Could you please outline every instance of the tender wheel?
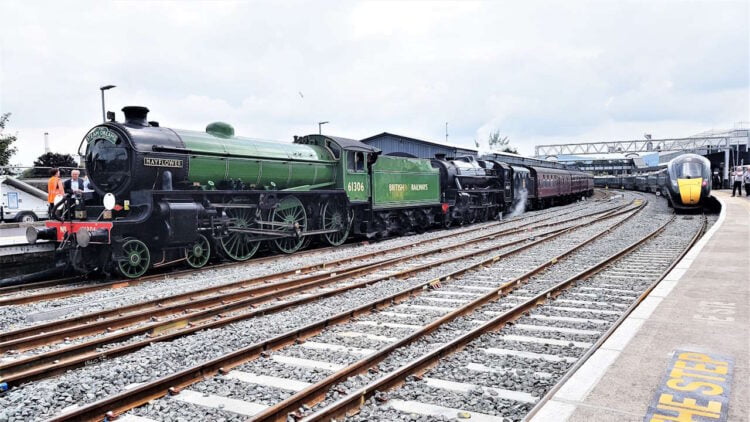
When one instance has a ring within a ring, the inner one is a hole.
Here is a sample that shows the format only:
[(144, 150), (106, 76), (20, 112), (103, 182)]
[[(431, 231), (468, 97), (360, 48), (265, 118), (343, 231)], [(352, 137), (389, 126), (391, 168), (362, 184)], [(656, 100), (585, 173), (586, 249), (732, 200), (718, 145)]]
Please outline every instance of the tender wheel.
[[(277, 223), (282, 223), (295, 225), (302, 232), (307, 231), (307, 216), (304, 206), (300, 200), (293, 196), (289, 196), (284, 198), (279, 202), (278, 207), (274, 210), (270, 221)], [(273, 241), (277, 249), (285, 253), (293, 253), (300, 249), (305, 243), (305, 237), (296, 238), (298, 237), (287, 237), (279, 239)], [(271, 226), (282, 231), (287, 231), (288, 229), (284, 227), (279, 227)]]
[(150, 253), (146, 244), (137, 239), (132, 238), (126, 240), (122, 247), (123, 258), (117, 262), (117, 268), (122, 275), (128, 278), (136, 278), (141, 276), (147, 271), (150, 266)]
[(425, 232), (431, 225), (430, 220), (430, 216), (426, 210), (423, 209), (415, 211), (415, 224), (413, 228), (417, 234), (421, 234)]
[[(230, 259), (237, 261), (244, 261), (249, 259), (256, 253), (260, 246), (260, 241), (251, 241), (251, 235), (244, 233), (231, 231), (225, 236), (221, 237), (219, 243), (222, 253)], [(254, 215), (255, 210), (252, 208), (226, 208), (225, 213), (230, 218), (229, 229), (236, 228), (241, 229), (245, 228), (256, 227)]]
[(352, 222), (351, 213), (343, 206), (335, 204), (328, 200), (324, 205), (321, 214), (321, 227), (325, 230), (339, 229), (338, 231), (324, 234), (323, 236), (326, 242), (333, 246), (338, 246), (344, 243), (348, 236)]
[(197, 241), (186, 249), (186, 260), (189, 265), (194, 268), (199, 268), (205, 266), (209, 260), (211, 252), (209, 240), (203, 235), (199, 233)]

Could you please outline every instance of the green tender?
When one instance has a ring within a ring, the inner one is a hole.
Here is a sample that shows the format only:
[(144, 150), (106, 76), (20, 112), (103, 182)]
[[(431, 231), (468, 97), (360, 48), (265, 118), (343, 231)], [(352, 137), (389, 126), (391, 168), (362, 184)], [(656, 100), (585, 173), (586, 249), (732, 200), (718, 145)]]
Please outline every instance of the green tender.
[(440, 205), (439, 176), (439, 171), (431, 166), (429, 160), (398, 157), (380, 156), (372, 167), (373, 175), (374, 209), (380, 209), (432, 205)]

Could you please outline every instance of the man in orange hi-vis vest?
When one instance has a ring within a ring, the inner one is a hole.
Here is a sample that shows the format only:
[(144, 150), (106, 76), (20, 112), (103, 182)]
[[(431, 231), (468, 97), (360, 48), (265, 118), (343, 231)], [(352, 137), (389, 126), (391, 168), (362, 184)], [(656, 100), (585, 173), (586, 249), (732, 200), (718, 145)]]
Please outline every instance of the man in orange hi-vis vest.
[(48, 199), (50, 218), (53, 208), (56, 195), (64, 195), (63, 183), (60, 177), (60, 171), (56, 168), (51, 168), (50, 171), (50, 177), (48, 181)]

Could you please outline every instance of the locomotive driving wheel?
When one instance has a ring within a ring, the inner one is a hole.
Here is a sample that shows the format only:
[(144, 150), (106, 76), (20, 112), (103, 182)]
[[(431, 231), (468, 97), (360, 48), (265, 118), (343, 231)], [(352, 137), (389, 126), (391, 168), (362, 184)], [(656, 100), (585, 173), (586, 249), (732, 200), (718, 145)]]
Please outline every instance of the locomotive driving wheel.
[[(307, 214), (304, 206), (300, 200), (293, 196), (289, 196), (282, 199), (272, 214), (271, 221), (275, 223), (283, 223), (286, 225), (291, 225), (301, 232), (307, 231)], [(306, 242), (304, 237), (293, 236), (277, 239), (273, 241), (276, 247), (281, 251), (285, 253), (293, 253), (302, 248)], [(274, 226), (277, 230), (284, 231), (290, 230), (286, 227), (278, 227)]]
[[(254, 216), (255, 208), (226, 208), (224, 213), (230, 218), (229, 227), (230, 231), (227, 235), (220, 238), (219, 245), (224, 255), (233, 260), (238, 261), (244, 261), (250, 258), (256, 253), (260, 246), (260, 241), (252, 241), (249, 234), (238, 231), (231, 231), (231, 229), (244, 229), (257, 227)], [(230, 203), (243, 204), (241, 201), (230, 201)]]
[(186, 260), (189, 265), (194, 268), (200, 268), (204, 266), (208, 263), (211, 254), (210, 243), (204, 235), (199, 234), (197, 240), (190, 246), (186, 250)]
[(324, 234), (323, 236), (327, 243), (333, 246), (338, 246), (344, 243), (348, 236), (351, 226), (352, 221), (351, 214), (345, 206), (339, 205), (329, 200), (324, 205), (321, 214), (322, 222), (321, 227), (325, 230), (331, 230), (338, 229), (338, 231)]
[(142, 276), (148, 269), (150, 265), (150, 253), (146, 244), (138, 239), (132, 238), (127, 238), (121, 247), (123, 256), (117, 263), (117, 268), (122, 275), (128, 278), (136, 278)]

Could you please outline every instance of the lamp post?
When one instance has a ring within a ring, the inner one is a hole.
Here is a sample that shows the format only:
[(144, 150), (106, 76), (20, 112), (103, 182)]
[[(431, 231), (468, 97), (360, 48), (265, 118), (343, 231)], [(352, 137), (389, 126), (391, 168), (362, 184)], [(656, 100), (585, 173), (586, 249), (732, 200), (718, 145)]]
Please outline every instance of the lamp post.
[(102, 110), (102, 114), (103, 122), (106, 122), (105, 110), (105, 106), (104, 91), (117, 87), (114, 85), (106, 85), (100, 87), (101, 92)]
[(327, 124), (330, 122), (328, 121), (321, 121), (323, 122), (318, 122), (319, 128), (319, 134), (322, 134), (322, 125)]

